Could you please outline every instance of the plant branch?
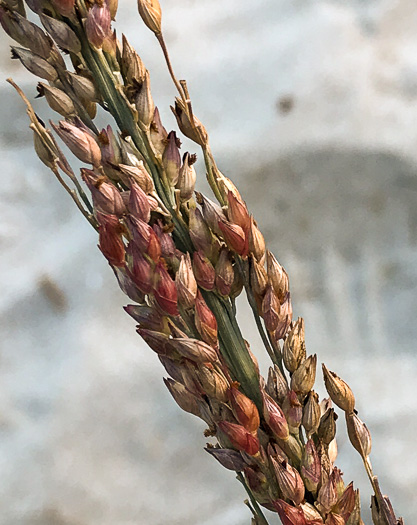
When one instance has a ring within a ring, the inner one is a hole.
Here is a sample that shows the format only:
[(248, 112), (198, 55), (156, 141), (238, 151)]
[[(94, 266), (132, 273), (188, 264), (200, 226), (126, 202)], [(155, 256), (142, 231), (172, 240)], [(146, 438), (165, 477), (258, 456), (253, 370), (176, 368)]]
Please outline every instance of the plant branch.
[(258, 518), (260, 525), (268, 525), (268, 522), (263, 513), (258, 503), (254, 497), (241, 472), (237, 473), (237, 478), (245, 489), (251, 502), (253, 508), (251, 510), (254, 512), (254, 516)]

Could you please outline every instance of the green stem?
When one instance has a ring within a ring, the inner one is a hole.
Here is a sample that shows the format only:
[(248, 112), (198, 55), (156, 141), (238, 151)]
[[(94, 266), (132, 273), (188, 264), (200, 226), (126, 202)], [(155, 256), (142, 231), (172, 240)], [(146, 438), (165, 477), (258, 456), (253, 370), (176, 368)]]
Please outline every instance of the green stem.
[(268, 338), (266, 334), (259, 315), (257, 311), (256, 302), (251, 289), (249, 286), (245, 285), (245, 289), (249, 304), (253, 312), (254, 318), (259, 332), (262, 340), (270, 358), (273, 363), (278, 365), (278, 362), (274, 353), (270, 345)]
[(263, 405), (259, 384), (259, 379), (257, 371), (249, 353), (233, 312), (230, 304), (219, 298), (213, 293), (203, 291), (204, 298), (217, 319), (220, 337), (220, 349), (234, 379), (239, 382), (245, 394), (253, 400), (261, 412)]
[(256, 324), (262, 340), (272, 362), (277, 365), (285, 378), (285, 376), (282, 364), (282, 360), (278, 359), (271, 345), (261, 320), (258, 310), (258, 308), (253, 291), (250, 285), (249, 270), (249, 261), (244, 261), (240, 258), (237, 258), (237, 264), (240, 272), (244, 280), (245, 289), (249, 304), (252, 310)]
[(104, 53), (105, 57), (107, 62), (109, 66), (109, 68), (113, 68), (114, 72), (120, 72), (120, 68), (118, 63), (116, 59), (112, 54), (105, 52)]
[(241, 483), (245, 489), (251, 502), (254, 512), (254, 517), (255, 515), (258, 519), (261, 525), (268, 525), (268, 522), (263, 513), (258, 503), (252, 493), (252, 492), (247, 484), (245, 479), (241, 472), (237, 473), (237, 478)]

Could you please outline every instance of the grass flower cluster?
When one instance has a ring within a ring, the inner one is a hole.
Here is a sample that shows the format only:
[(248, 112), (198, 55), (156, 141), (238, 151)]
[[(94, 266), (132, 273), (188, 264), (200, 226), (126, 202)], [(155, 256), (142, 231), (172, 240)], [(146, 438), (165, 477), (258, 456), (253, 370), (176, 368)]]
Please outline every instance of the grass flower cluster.
[[(0, 0), (0, 22), (5, 32), (17, 43), (12, 46), (12, 58), (19, 60), (28, 71), (40, 79), (38, 93), (60, 117), (48, 126), (41, 120), (20, 88), (10, 80), (27, 105), (36, 153), (63, 186), (86, 219), (97, 232), (99, 248), (131, 303), (124, 309), (137, 323), (137, 331), (158, 357), (168, 377), (163, 381), (180, 408), (202, 419), (206, 425), (205, 436), (211, 440), (206, 449), (224, 468), (234, 471), (247, 492), (253, 525), (281, 522), (285, 525), (361, 525), (359, 490), (345, 480), (336, 464), (336, 407), (343, 414), (351, 444), (361, 456), (373, 488), (372, 518), (375, 525), (396, 525), (403, 522), (397, 519), (388, 498), (382, 494), (370, 463), (371, 435), (355, 409), (355, 398), (347, 383), (323, 365), (323, 378), (329, 397), (320, 401), (314, 389), (318, 356), (306, 352), (303, 318), (293, 319), (288, 274), (268, 248), (259, 227), (234, 183), (219, 170), (210, 148), (208, 133), (194, 113), (186, 82), (175, 77), (162, 31), (161, 10), (158, 0), (138, 0), (138, 11), (143, 22), (157, 38), (178, 95), (171, 108), (181, 133), (193, 142), (204, 158), (206, 175), (213, 194), (210, 198), (197, 191), (196, 153), (182, 151), (178, 132), (166, 130), (152, 96), (150, 73), (124, 34), (120, 42), (113, 27), (118, 7), (118, 0), (25, 0)], [(246, 295), (271, 364), (266, 378), (261, 375), (256, 358), (238, 323), (235, 300), (242, 292)], [(95, 121), (97, 112), (103, 110), (111, 116), (113, 124), (98, 130)], [(76, 174), (61, 146), (61, 142), (84, 166)], [(27, 19), (27, 7), (39, 16), (39, 26)], [(262, 508), (275, 512), (276, 518), (268, 521)]]

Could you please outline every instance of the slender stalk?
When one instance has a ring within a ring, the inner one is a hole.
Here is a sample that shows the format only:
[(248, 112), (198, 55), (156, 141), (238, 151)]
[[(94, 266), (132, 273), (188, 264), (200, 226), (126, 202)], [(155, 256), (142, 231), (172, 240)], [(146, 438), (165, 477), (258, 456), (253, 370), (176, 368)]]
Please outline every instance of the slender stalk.
[(254, 497), (241, 472), (237, 473), (237, 478), (245, 489), (251, 502), (252, 507), (250, 507), (255, 516), (259, 521), (260, 525), (268, 525), (268, 522), (263, 513), (258, 503)]
[(256, 302), (250, 283), (249, 270), (249, 260), (245, 261), (238, 257), (237, 263), (244, 282), (245, 289), (249, 304), (252, 310), (255, 322), (262, 340), (272, 362), (278, 366), (284, 377), (286, 376), (283, 369), (282, 360), (278, 359), (271, 345), (258, 312), (258, 308)]
[[(188, 90), (187, 85), (185, 80), (178, 81), (174, 71), (172, 65), (167, 47), (162, 33), (158, 33), (156, 37), (160, 45), (172, 80), (179, 94), (183, 101), (186, 108), (188, 108), (190, 122), (194, 124), (194, 117), (192, 109), (191, 101)], [(224, 198), (219, 190), (216, 178), (217, 165), (216, 165), (208, 144), (202, 148), (207, 171), (207, 176), (210, 186), (216, 197), (223, 205), (226, 204)]]
[[(89, 201), (72, 171), (67, 170), (63, 164), (58, 161), (56, 162), (68, 176), (75, 185), (81, 198), (87, 207), (87, 211), (82, 205), (79, 199), (77, 192), (68, 186), (61, 176), (56, 165), (52, 167), (49, 166), (59, 182), (67, 192), (83, 215), (93, 227), (97, 230), (97, 224), (92, 214), (92, 208)], [(31, 120), (30, 128), (36, 133), (46, 132), (44, 128), (40, 125), (39, 120), (32, 107), (30, 102), (24, 93), (16, 83), (9, 77), (6, 81), (13, 86), (25, 103), (27, 107), (27, 112)], [(53, 140), (49, 137), (50, 141)]]
[(381, 491), (379, 484), (378, 478), (374, 475), (372, 467), (369, 456), (367, 457), (362, 457), (364, 465), (366, 471), (374, 492), (377, 501), (381, 511), (382, 509), (383, 516), (387, 523), (387, 525), (398, 525), (398, 522), (388, 505)]
[(186, 105), (187, 103), (187, 97), (180, 83), (177, 79), (174, 72), (171, 62), (166, 44), (162, 33), (157, 33), (156, 37), (161, 47), (167, 66), (169, 73), (174, 84), (179, 94), (183, 100)]
[(80, 197), (86, 206), (90, 214), (93, 214), (93, 207), (85, 193), (80, 183), (72, 171), (67, 170), (65, 166), (61, 163), (60, 166), (61, 170), (68, 176), (75, 186), (77, 190)]
[(278, 368), (279, 366), (281, 372), (283, 373), (284, 368), (283, 367), (283, 361), (282, 352), (278, 342), (275, 341), (272, 337), (269, 331), (267, 334), (269, 342), (274, 352), (275, 357), (278, 362)]
[(97, 231), (98, 229), (97, 224), (93, 216), (86, 211), (79, 200), (76, 192), (67, 185), (60, 175), (58, 169), (50, 168), (60, 183), (71, 197), (74, 202), (83, 215), (93, 227)]

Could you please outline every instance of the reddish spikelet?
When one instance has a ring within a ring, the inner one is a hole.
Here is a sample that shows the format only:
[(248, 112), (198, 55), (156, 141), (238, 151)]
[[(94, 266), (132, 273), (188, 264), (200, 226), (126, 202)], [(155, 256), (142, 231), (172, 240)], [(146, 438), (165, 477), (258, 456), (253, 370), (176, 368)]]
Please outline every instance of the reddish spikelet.
[(204, 449), (211, 455), (224, 467), (229, 470), (239, 472), (243, 471), (246, 466), (246, 464), (239, 452), (230, 449), (210, 448)]
[(162, 263), (158, 263), (155, 269), (155, 273), (154, 296), (158, 304), (164, 312), (169, 315), (176, 316), (178, 315), (177, 302), (177, 290), (174, 282)]
[(227, 213), (229, 221), (234, 224), (239, 225), (246, 234), (248, 233), (251, 225), (251, 221), (249, 215), (246, 205), (240, 197), (235, 192), (229, 191), (227, 195), (228, 203), (228, 208)]
[(150, 129), (150, 134), (153, 145), (159, 155), (163, 154), (165, 150), (167, 141), (167, 137), (168, 135), (166, 130), (162, 123), (160, 116), (159, 109), (155, 107), (154, 117)]
[(195, 155), (190, 155), (188, 152), (183, 155), (183, 163), (180, 169), (179, 174), (178, 180), (176, 186), (179, 191), (181, 201), (187, 201), (191, 199), (193, 195), (195, 187), (196, 181), (196, 173), (195, 169), (193, 165), (195, 163), (196, 159)]
[(124, 294), (128, 296), (131, 300), (137, 303), (143, 303), (144, 299), (144, 295), (138, 288), (124, 268), (118, 267), (113, 267), (114, 272), (120, 288)]
[(150, 232), (149, 238), (149, 242), (147, 247), (146, 252), (151, 259), (157, 264), (160, 260), (162, 255), (162, 251), (160, 242), (158, 237), (155, 231), (151, 228), (149, 234)]
[(183, 373), (184, 367), (179, 361), (166, 356), (160, 355), (159, 358), (167, 373), (177, 382), (184, 383), (183, 378)]
[(133, 216), (128, 216), (126, 220), (127, 225), (133, 241), (138, 247), (142, 253), (146, 252), (148, 248), (152, 229), (147, 223)]
[(166, 334), (160, 333), (160, 332), (142, 328), (138, 328), (137, 333), (141, 336), (151, 349), (159, 355), (166, 356), (170, 356), (174, 351), (170, 338)]
[(198, 408), (198, 398), (184, 387), (183, 385), (171, 379), (164, 379), (164, 382), (172, 396), (180, 408), (185, 411), (199, 417), (200, 416), (200, 412)]
[(286, 368), (291, 374), (295, 372), (306, 357), (305, 339), (304, 330), (304, 321), (302, 318), (298, 318), (291, 330), (286, 337), (283, 349), (283, 361)]
[(218, 225), (220, 221), (228, 220), (227, 219), (222, 209), (219, 205), (212, 201), (202, 194), (196, 191), (197, 201), (201, 206), (202, 212), (204, 219), (213, 232), (221, 236), (221, 231)]
[(101, 150), (95, 138), (88, 132), (66, 121), (60, 121), (57, 126), (51, 122), (53, 128), (65, 144), (78, 159), (88, 164), (91, 164), (95, 167), (99, 167), (101, 163)]
[(85, 27), (87, 37), (90, 43), (97, 48), (101, 48), (105, 40), (111, 33), (111, 15), (108, 4), (105, 1), (102, 6), (95, 4), (88, 12)]
[(106, 216), (101, 214), (100, 218), (101, 222), (99, 226), (99, 247), (103, 254), (111, 265), (117, 267), (122, 267), (125, 263), (125, 247), (121, 236), (119, 223), (117, 217), (113, 216)]
[(215, 346), (218, 344), (217, 331), (217, 322), (215, 316), (207, 305), (204, 299), (198, 290), (195, 302), (195, 324), (198, 331), (203, 340), (210, 345)]
[[(120, 163), (122, 159), (120, 152), (120, 148), (117, 141), (111, 126), (109, 124), (105, 129), (103, 128), (98, 137), (98, 141), (101, 149), (102, 159), (104, 163), (111, 164), (115, 165)], [(89, 87), (88, 92), (86, 96), (95, 100), (97, 96), (95, 92), (95, 88), (93, 83), (91, 81), (91, 86)], [(79, 78), (84, 82), (89, 79), (84, 79), (84, 77)], [(84, 87), (83, 92), (87, 91)], [(72, 83), (74, 86), (74, 81)]]
[(216, 264), (215, 269), (215, 281), (216, 287), (219, 293), (225, 297), (229, 296), (232, 288), (235, 276), (233, 266), (229, 256), (229, 251), (225, 248), (220, 251), (219, 259)]
[(172, 340), (172, 344), (177, 350), (181, 354), (188, 359), (197, 363), (214, 363), (219, 359), (216, 350), (212, 347), (200, 340), (186, 337), (177, 337)]
[(251, 433), (242, 426), (237, 424), (231, 423), (227, 421), (220, 421), (217, 426), (220, 430), (225, 434), (232, 444), (235, 447), (239, 450), (243, 451), (252, 456), (256, 455), (259, 452), (260, 446), (258, 438)]
[(267, 288), (265, 295), (262, 302), (262, 316), (264, 320), (266, 329), (270, 332), (273, 332), (277, 327), (279, 322), (280, 310), (280, 304), (277, 296), (272, 286), (270, 284)]
[(345, 521), (343, 517), (340, 515), (333, 512), (327, 516), (325, 523), (325, 525), (345, 525)]
[(371, 435), (367, 427), (355, 413), (347, 414), (346, 412), (345, 416), (349, 439), (352, 445), (359, 453), (363, 458), (369, 456), (371, 449), (372, 444)]
[(197, 283), (194, 274), (189, 253), (182, 255), (179, 268), (176, 275), (176, 283), (178, 295), (178, 300), (181, 305), (188, 309), (194, 306), (197, 294)]
[(259, 264), (256, 260), (252, 258), (251, 260), (250, 281), (251, 287), (255, 295), (259, 302), (261, 302), (263, 298), (267, 288), (268, 284), (268, 277), (265, 269), (263, 265)]
[(130, 183), (130, 179), (133, 179), (143, 190), (147, 194), (154, 192), (155, 190), (152, 178), (144, 167), (142, 162), (140, 162), (139, 165), (132, 166), (123, 164), (118, 164), (118, 169), (122, 180), (126, 181), (126, 184)]
[(233, 251), (242, 256), (247, 256), (248, 252), (246, 237), (244, 230), (238, 225), (227, 221), (220, 221), (218, 225), (223, 235), (225, 241), (229, 248)]
[(152, 308), (146, 305), (128, 305), (123, 308), (142, 328), (158, 331), (163, 331), (164, 325), (164, 317), (154, 308)]
[(274, 507), (278, 513), (283, 525), (308, 525), (306, 519), (302, 510), (298, 508), (294, 507), (282, 500), (279, 499), (273, 502)]
[(291, 378), (290, 386), (296, 393), (300, 395), (305, 396), (310, 392), (314, 385), (316, 375), (317, 355), (315, 354), (310, 356), (305, 360), (301, 364), (293, 374)]
[(52, 0), (53, 5), (61, 15), (65, 16), (69, 16), (73, 13), (75, 4), (75, 0)]
[(193, 253), (193, 267), (195, 278), (199, 286), (205, 290), (213, 290), (215, 282), (215, 271), (211, 263), (208, 258), (204, 256), (201, 252), (197, 251)]
[(337, 503), (337, 512), (343, 517), (345, 521), (349, 521), (348, 520), (355, 506), (355, 491), (353, 487), (353, 482), (351, 482), (344, 491), (342, 495)]
[(197, 208), (193, 208), (190, 210), (189, 223), (189, 228), (190, 236), (195, 248), (205, 254), (210, 256), (212, 245), (212, 235), (209, 228), (206, 223), (199, 209)]
[(249, 246), (249, 251), (256, 259), (260, 264), (263, 264), (265, 259), (265, 240), (254, 219), (252, 215), (251, 220), (249, 232), (249, 240), (248, 238)]
[(147, 223), (149, 222), (151, 214), (151, 209), (148, 198), (146, 194), (142, 189), (136, 182), (131, 181), (129, 201), (128, 205), (129, 211), (133, 216)]
[(235, 384), (228, 389), (228, 395), (232, 408), (234, 414), (239, 423), (245, 427), (248, 431), (254, 433), (258, 430), (260, 423), (259, 413), (254, 402), (241, 392), (240, 392)]
[(283, 497), (292, 501), (295, 505), (299, 505), (304, 500), (305, 490), (304, 484), (298, 471), (285, 460), (280, 459), (276, 460), (272, 457), (271, 459), (275, 472), (279, 487), (280, 487)]
[(151, 125), (154, 114), (155, 108), (154, 103), (151, 92), (150, 80), (150, 76), (148, 71), (146, 69), (144, 76), (143, 82), (137, 85), (136, 95), (135, 100), (135, 105), (138, 116), (138, 122), (141, 128), (144, 129), (149, 130)]
[(305, 483), (306, 488), (311, 492), (315, 492), (317, 490), (321, 477), (321, 465), (319, 456), (316, 448), (312, 439), (309, 439), (306, 444), (304, 450), (302, 461), (301, 472), (302, 477)]
[(141, 252), (133, 242), (129, 246), (129, 252), (132, 257), (131, 270), (131, 275), (133, 280), (138, 287), (143, 293), (147, 294), (151, 292), (153, 288), (153, 271), (151, 265), (147, 259), (143, 256)]
[(303, 416), (302, 423), (307, 433), (307, 437), (310, 438), (313, 433), (316, 432), (320, 423), (321, 412), (320, 407), (318, 401), (318, 395), (312, 390), (308, 395), (307, 400), (304, 405), (303, 412)]
[(284, 376), (279, 369), (277, 365), (275, 365), (274, 368), (270, 367), (268, 375), (268, 379), (266, 387), (266, 392), (275, 400), (282, 404), (288, 392), (288, 385), (286, 380)]
[(218, 372), (209, 362), (196, 368), (195, 374), (203, 392), (209, 398), (223, 403), (227, 403), (227, 391), (230, 383), (229, 382), (222, 373)]
[(197, 117), (193, 114), (193, 122), (191, 122), (189, 113), (182, 99), (177, 97), (175, 100), (175, 106), (170, 108), (176, 118), (179, 128), (184, 135), (195, 142), (204, 147), (207, 145), (208, 139), (207, 131)]
[(162, 157), (166, 175), (170, 184), (173, 186), (175, 186), (178, 180), (181, 163), (181, 158), (179, 150), (179, 142), (174, 131), (171, 131), (168, 135), (166, 147)]
[(284, 302), (289, 290), (288, 276), (286, 272), (282, 266), (278, 262), (274, 255), (269, 251), (267, 251), (267, 265), (268, 277), (273, 286), (275, 291), (280, 299), (281, 304)]
[(91, 192), (95, 211), (103, 214), (114, 215), (120, 217), (126, 213), (126, 208), (121, 195), (117, 188), (105, 177), (97, 175), (94, 171), (87, 169), (81, 169), (82, 178)]
[[(251, 490), (259, 503), (269, 509), (271, 504), (271, 496), (269, 492), (269, 485), (267, 477), (260, 471), (250, 467), (246, 467), (244, 471), (246, 480)], [(262, 448), (261, 451), (262, 454)]]
[(284, 400), (282, 407), (288, 423), (291, 433), (295, 433), (299, 427), (301, 423), (303, 412), (303, 408), (294, 390), (290, 390), (287, 394)]
[(336, 491), (339, 499), (343, 494), (345, 489), (345, 487), (343, 479), (341, 470), (334, 466), (333, 473), (335, 479)]
[(292, 319), (292, 308), (290, 294), (288, 291), (285, 301), (281, 304), (280, 315), (278, 325), (274, 335), (275, 340), (278, 341), (284, 338), (287, 333), (291, 323)]
[(330, 476), (327, 480), (321, 487), (318, 494), (317, 500), (320, 504), (325, 512), (329, 512), (336, 503), (338, 499), (334, 472), (332, 472)]
[(288, 424), (286, 420), (285, 416), (282, 410), (276, 402), (267, 394), (263, 392), (263, 396), (264, 416), (265, 420), (273, 432), (278, 438), (283, 440), (287, 440), (289, 436), (289, 431)]
[(153, 225), (153, 229), (159, 241), (161, 248), (161, 254), (164, 259), (169, 259), (175, 256), (176, 252), (175, 244), (171, 235), (165, 231), (163, 225), (162, 221), (158, 221)]

